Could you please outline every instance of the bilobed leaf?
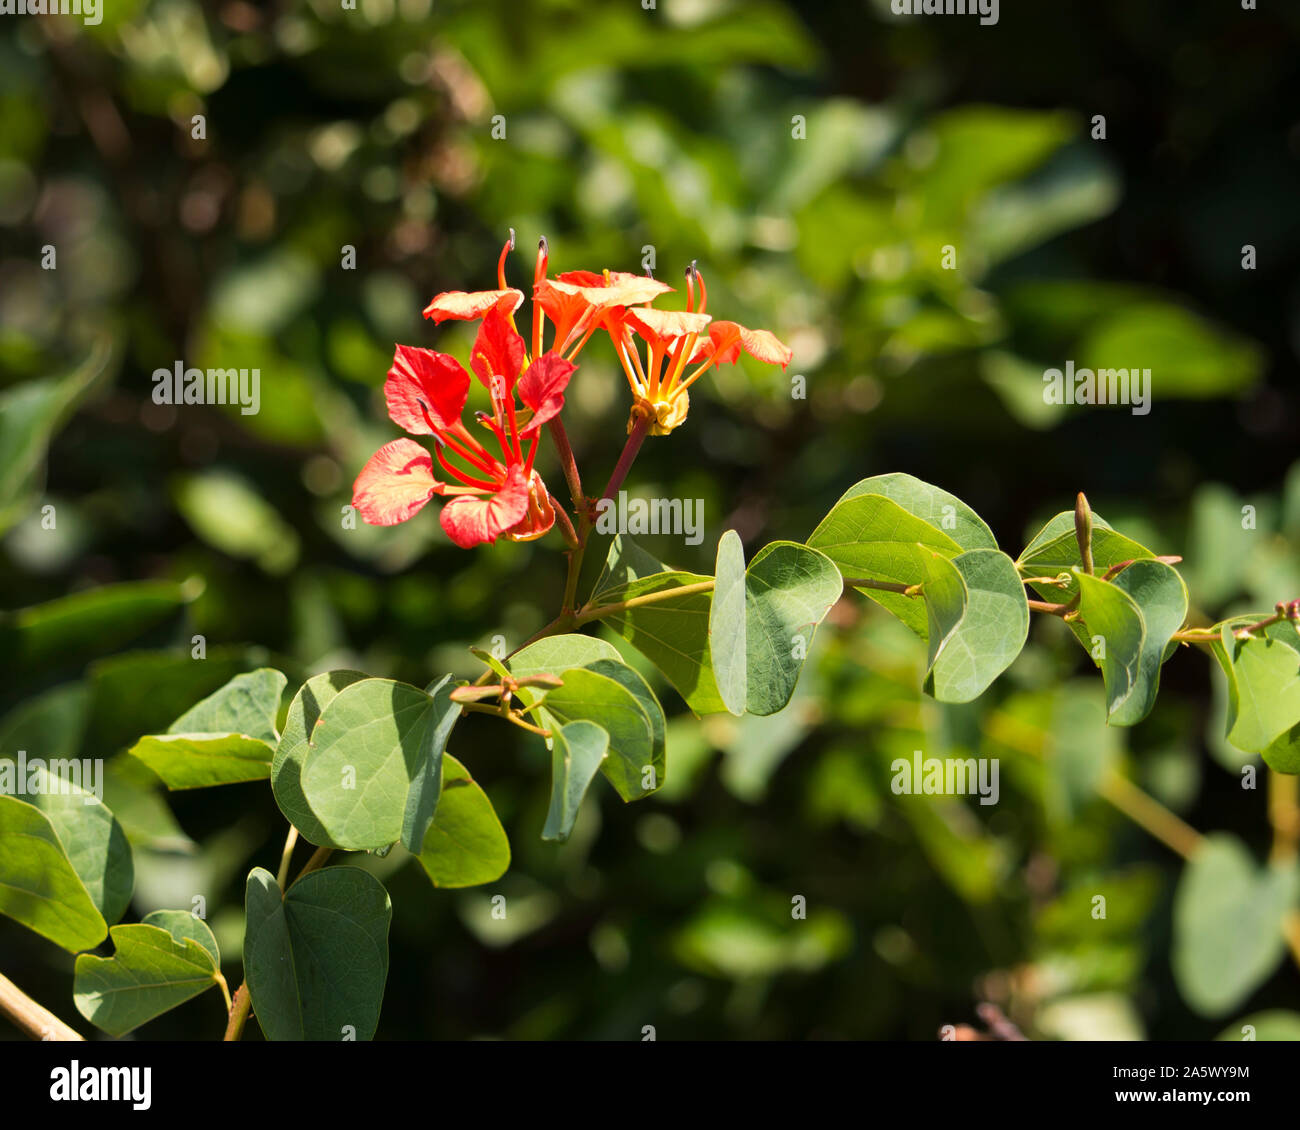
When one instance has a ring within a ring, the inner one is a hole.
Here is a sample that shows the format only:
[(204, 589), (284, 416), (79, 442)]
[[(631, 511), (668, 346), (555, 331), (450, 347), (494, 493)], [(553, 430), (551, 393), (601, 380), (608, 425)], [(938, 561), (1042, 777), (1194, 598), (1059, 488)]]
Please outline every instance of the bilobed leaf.
[(523, 648), (507, 661), (508, 670), (516, 679), (539, 674), (555, 674), (572, 667), (581, 667), (601, 659), (621, 661), (620, 652), (612, 645), (595, 637), (578, 634), (563, 634), (544, 638)]
[(618, 683), (634, 697), (642, 709), (650, 725), (651, 741), (651, 763), (654, 767), (657, 781), (662, 784), (665, 770), (666, 742), (666, 717), (657, 696), (643, 676), (621, 659), (598, 659), (584, 665), (584, 669), (609, 678)]
[(0, 912), (72, 953), (97, 946), (106, 936), (108, 926), (75, 871), (49, 819), (39, 809), (12, 796), (0, 795)]
[(151, 912), (142, 919), (143, 923), (165, 929), (178, 942), (183, 943), (185, 939), (191, 939), (202, 947), (210, 955), (214, 969), (220, 969), (220, 951), (214, 935), (204, 920), (185, 910), (168, 910), (164, 909)]
[(1183, 870), (1175, 896), (1172, 968), (1183, 998), (1198, 1014), (1221, 1017), (1237, 1007), (1271, 974), (1287, 951), (1283, 922), (1300, 892), (1300, 875), (1293, 864), (1258, 869), (1244, 845), (1231, 835), (1219, 834), (1207, 838)]
[(1228, 680), (1228, 713), (1226, 728), (1228, 741), (1242, 751), (1260, 754), (1271, 768), (1287, 774), (1300, 773), (1300, 636), (1293, 622), (1283, 621), (1256, 631), (1248, 638), (1237, 639), (1236, 630), (1265, 618), (1259, 615), (1238, 617), (1219, 625), (1220, 635), (1212, 646)]
[(1022, 582), (1010, 558), (997, 549), (976, 549), (949, 560), (933, 554), (928, 561), (924, 592), (929, 618), (929, 662), (925, 690), (940, 701), (955, 703), (969, 702), (980, 695), (1017, 658), (1028, 636), (1029, 610)]
[[(933, 553), (952, 559), (964, 549), (948, 532), (915, 515), (884, 494), (859, 494), (841, 499), (808, 538), (807, 545), (827, 555), (845, 577), (914, 585), (925, 580), (928, 560)], [(928, 626), (925, 602), (902, 594), (864, 588), (859, 591), (891, 612), (923, 639), (927, 637)]]
[(238, 734), (273, 745), (278, 739), (275, 722), (282, 694), (287, 681), (285, 674), (270, 668), (262, 668), (234, 678), (186, 712), (168, 727), (168, 734)]
[(208, 787), (265, 779), (270, 776), (273, 748), (266, 741), (229, 733), (146, 735), (128, 750), (129, 754), (146, 764), (170, 789), (178, 790)]
[(1138, 606), (1128, 594), (1114, 585), (1076, 569), (1072, 571), (1080, 590), (1079, 620), (1070, 623), (1070, 627), (1102, 672), (1106, 690), (1108, 715), (1113, 716), (1133, 691), (1138, 679), (1145, 640), (1145, 629)]
[[(607, 616), (603, 622), (650, 660), (665, 676), (696, 715), (725, 712), (727, 707), (719, 691), (713, 668), (708, 635), (712, 593), (705, 591), (669, 597)], [(672, 570), (637, 579), (623, 587), (601, 593), (601, 603), (619, 603), (653, 593), (657, 594), (711, 580), (706, 576)]]
[[(602, 763), (602, 771), (625, 801), (632, 801), (648, 795), (662, 784), (664, 769), (662, 738), (656, 743), (655, 727), (640, 697), (625, 686), (622, 681), (590, 668), (575, 668), (560, 673), (564, 686), (547, 691), (544, 710), (562, 726), (578, 720), (588, 720), (600, 726), (609, 734), (610, 756)], [(654, 785), (650, 788), (643, 787), (643, 772), (648, 765), (654, 767)]]
[(743, 547), (738, 534), (733, 530), (726, 530), (720, 539), (717, 552), (715, 585), (709, 611), (708, 641), (713, 670), (719, 693), (728, 710), (735, 715), (745, 714), (748, 689), (746, 634), (746, 577)]
[(601, 573), (593, 589), (589, 604), (609, 603), (608, 594), (625, 587), (633, 581), (672, 571), (629, 537), (619, 534), (613, 538)]
[(151, 768), (171, 790), (201, 788), (263, 779), (269, 776), (277, 735), (274, 724), (287, 677), (271, 668), (263, 668), (235, 677), (180, 716), (169, 726), (166, 734), (144, 736), (128, 752)]
[[(1017, 565), (1036, 574), (1048, 576), (1065, 572), (1082, 565), (1075, 529), (1075, 511), (1066, 511), (1056, 515), (1035, 536), (1022, 553)], [(1144, 546), (1116, 532), (1097, 513), (1092, 513), (1092, 533), (1091, 544), (1095, 571), (1102, 572), (1123, 561), (1149, 558), (1156, 556)], [(1057, 595), (1051, 599), (1060, 599), (1058, 589)]]
[(110, 959), (86, 953), (78, 956), (75, 967), (74, 1002), (78, 1011), (95, 1026), (114, 1036), (120, 1036), (214, 986), (217, 969), (212, 953), (192, 937), (178, 938), (160, 924), (115, 925), (109, 932), (116, 952)]
[(579, 809), (590, 784), (607, 754), (609, 737), (607, 733), (595, 723), (579, 720), (555, 731), (552, 740), (552, 783), (550, 803), (542, 836), (543, 840), (563, 842), (568, 839)]
[(286, 717), (285, 726), (272, 761), (271, 776), (274, 795), (281, 812), (306, 840), (318, 846), (333, 846), (326, 831), (303, 795), (301, 776), (309, 750), (309, 741), (320, 716), (342, 689), (367, 677), (364, 673), (348, 670), (336, 670), (312, 676), (296, 693)]
[(434, 886), (444, 888), (462, 888), (492, 882), (506, 872), (511, 858), (509, 842), (488, 797), (460, 762), (448, 754), (442, 758), (442, 796), (433, 822), (426, 833), (419, 856), (419, 861)]
[(432, 699), (433, 708), (421, 759), (421, 771), (410, 781), (402, 825), (402, 843), (411, 851), (419, 851), (439, 805), (443, 777), (442, 764), (448, 739), (461, 713), (461, 707), (449, 697), (455, 685), (452, 675), (447, 675), (427, 686), (424, 692)]
[(1121, 570), (1111, 582), (1131, 597), (1141, 613), (1145, 630), (1145, 637), (1133, 692), (1111, 714), (1111, 722), (1121, 725), (1134, 725), (1149, 714), (1156, 701), (1161, 668), (1168, 656), (1168, 645), (1174, 633), (1180, 629), (1187, 615), (1188, 599), (1186, 585), (1177, 571), (1163, 562), (1144, 558)]
[(432, 695), (408, 684), (385, 679), (364, 679), (344, 687), (326, 706), (314, 730), (300, 780), (303, 796), (333, 846), (354, 850), (375, 850), (401, 840), (409, 849), (418, 850), (433, 814), (437, 791), (429, 782), (461, 707), (449, 700), (450, 680), (443, 680)]
[[(68, 859), (94, 904), (109, 924), (116, 922), (128, 907), (134, 886), (134, 869), (132, 853), (124, 831), (112, 812), (94, 793), (77, 785), (73, 780), (50, 772), (49, 765), (59, 766), (59, 761), (52, 761), (34, 771), (29, 762), (25, 780), (15, 781), (16, 789), (0, 789), (17, 796), (40, 809), (49, 820), (63, 847)], [(17, 761), (0, 758), (0, 781), (7, 766), (17, 769)], [(65, 770), (78, 767), (79, 762), (62, 765)], [(26, 791), (29, 784), (35, 791)]]
[(351, 867), (327, 867), (302, 876), (282, 897), (273, 875), (258, 867), (249, 874), (246, 889), (245, 969), (254, 1012), (265, 1035), (271, 1040), (370, 1040), (376, 1029), (388, 971), (388, 935), (392, 907), (384, 886), (367, 872)]
[(782, 541), (768, 544), (755, 555), (745, 573), (745, 604), (746, 626), (744, 637), (747, 673), (746, 710), (755, 715), (771, 715), (784, 708), (792, 697), (817, 627), (843, 593), (842, 577), (832, 561), (820, 552), (794, 542)]
[(840, 501), (867, 495), (879, 495), (890, 499), (911, 514), (931, 526), (948, 534), (954, 542), (964, 550), (997, 549), (997, 543), (993, 533), (979, 515), (960, 499), (950, 493), (907, 474), (891, 473), (863, 479), (845, 492)]

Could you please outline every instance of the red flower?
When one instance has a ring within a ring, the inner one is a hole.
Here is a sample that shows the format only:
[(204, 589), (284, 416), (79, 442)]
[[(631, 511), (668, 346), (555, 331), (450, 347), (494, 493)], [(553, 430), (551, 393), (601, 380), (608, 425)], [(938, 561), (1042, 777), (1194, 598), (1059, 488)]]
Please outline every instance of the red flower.
[[(650, 434), (665, 435), (685, 420), (689, 407), (688, 387), (718, 362), (736, 362), (742, 349), (763, 362), (788, 365), (793, 353), (768, 331), (748, 329), (731, 322), (712, 322), (705, 312), (707, 293), (702, 276), (693, 264), (687, 269), (687, 311), (661, 311), (648, 307), (627, 309), (616, 322), (611, 320), (608, 326), (637, 405), (628, 426), (630, 432), (639, 412), (651, 417)], [(644, 365), (633, 338), (633, 333), (646, 343)], [(699, 306), (696, 310), (695, 284), (700, 288)], [(687, 373), (688, 364), (699, 366)]]
[(391, 419), (412, 434), (434, 436), (435, 456), (449, 481), (440, 481), (434, 474), (434, 457), (414, 441), (402, 438), (386, 444), (365, 465), (354, 485), (354, 504), (369, 524), (392, 525), (413, 517), (434, 495), (451, 496), (441, 511), (440, 524), (455, 544), (467, 548), (505, 536), (513, 540), (531, 540), (545, 534), (555, 522), (555, 509), (548, 490), (532, 465), (539, 445), (539, 426), (559, 413), (574, 364), (550, 352), (529, 362), (522, 339), (512, 326), (515, 304), (508, 294), (491, 303), (482, 296), (503, 294), (507, 290), (438, 296), (428, 307), (442, 317), (471, 316), (449, 312), (484, 309), (470, 364), (491, 395), (492, 413), (478, 412), (478, 421), (490, 435), (486, 447), (466, 427), (462, 420), (471, 378), (456, 358), (432, 350), (398, 345), (384, 388)]

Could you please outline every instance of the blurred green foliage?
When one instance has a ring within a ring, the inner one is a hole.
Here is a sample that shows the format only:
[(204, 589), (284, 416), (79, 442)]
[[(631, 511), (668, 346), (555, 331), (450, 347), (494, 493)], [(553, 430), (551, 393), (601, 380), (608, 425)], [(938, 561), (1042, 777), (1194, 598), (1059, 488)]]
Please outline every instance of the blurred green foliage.
[[(1300, 15), (1167, 3), (1036, 6), (987, 29), (937, 19), (891, 23), (885, 3), (784, 4), (775, 0), (607, 0), (360, 0), (359, 5), (120, 0), (98, 25), (16, 16), (0, 26), (0, 583), (10, 612), (0, 624), (0, 755), (23, 749), (110, 758), (107, 798), (136, 850), (136, 914), (204, 898), (229, 973), (239, 968), (245, 874), (276, 863), (285, 826), (264, 783), (168, 797), (123, 750), (240, 672), (274, 664), (291, 678), (342, 666), (415, 682), (479, 670), (467, 646), (517, 645), (553, 615), (564, 575), (557, 539), (460, 552), (427, 514), (397, 529), (345, 528), (351, 481), (369, 453), (394, 435), (379, 393), (395, 340), (467, 354), (468, 333), (419, 318), (435, 291), (488, 287), (506, 227), (550, 241), (552, 268), (639, 270), (648, 248), (670, 283), (698, 259), (717, 315), (771, 328), (795, 349), (789, 374), (744, 362), (698, 383), (688, 425), (647, 445), (629, 485), (641, 495), (705, 499), (705, 544), (650, 543), (673, 566), (710, 573), (717, 534), (734, 526), (751, 549), (775, 538), (803, 539), (846, 487), (869, 474), (906, 470), (964, 497), (1012, 550), (1083, 488), (1118, 529), (1185, 562), (1195, 616), (1217, 617), (1300, 595), (1296, 388), (1297, 134), (1288, 112)], [(1246, 998), (1193, 1011), (1175, 986), (1174, 892), (1182, 864), (1098, 797), (1107, 773), (1122, 773), (1201, 829), (1236, 832), (1260, 858), (1270, 841), (1263, 792), (1238, 787), (1243, 756), (1222, 740), (1225, 688), (1208, 656), (1176, 656), (1154, 715), (1130, 732), (1105, 728), (1102, 690), (1061, 623), (1038, 624), (1010, 674), (975, 704), (950, 708), (920, 696), (925, 646), (865, 601), (835, 608), (789, 708), (772, 719), (693, 718), (646, 664), (670, 716), (667, 784), (653, 800), (627, 809), (599, 785), (563, 847), (542, 842), (550, 762), (538, 743), (469, 717), (451, 749), (490, 794), (514, 848), (510, 873), (491, 888), (445, 893), (396, 856), (363, 861), (393, 892), (392, 955), (380, 1037), (638, 1038), (647, 1023), (663, 1038), (921, 1037), (992, 999), (1038, 1037), (1234, 1035), (1233, 1017), (1293, 1035), (1300, 983), (1287, 967)], [(612, 355), (585, 352), (566, 413), (581, 466), (602, 479), (621, 448), (627, 404)], [(1041, 371), (1069, 360), (1153, 369), (1152, 414), (1043, 404)], [(892, 794), (889, 763), (914, 751), (1002, 759), (1001, 804)], [(156, 404), (150, 374), (175, 364), (261, 369), (261, 411)], [(72, 959), (0, 918), (4, 972), (67, 1018)], [(154, 1039), (216, 1034), (222, 1020), (211, 993), (151, 1024)], [(532, 271), (522, 251), (509, 264), (516, 286)], [(1259, 269), (1240, 270), (1245, 243), (1258, 245)]]

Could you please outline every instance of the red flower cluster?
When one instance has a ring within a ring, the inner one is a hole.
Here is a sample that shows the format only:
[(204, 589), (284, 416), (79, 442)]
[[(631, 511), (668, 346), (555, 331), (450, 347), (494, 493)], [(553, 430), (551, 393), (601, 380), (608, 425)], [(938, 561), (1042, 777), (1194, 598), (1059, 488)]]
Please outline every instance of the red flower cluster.
[[(433, 436), (437, 461), (448, 481), (436, 477), (433, 458), (423, 446), (403, 437), (384, 445), (368, 462), (354, 485), (354, 503), (368, 524), (392, 525), (409, 519), (436, 495), (449, 497), (441, 512), (441, 525), (455, 544), (468, 548), (504, 536), (521, 542), (541, 537), (556, 521), (555, 503), (533, 464), (540, 441), (540, 426), (560, 413), (576, 357), (597, 329), (608, 333), (636, 398), (628, 431), (642, 418), (651, 434), (665, 434), (683, 422), (689, 405), (688, 387), (714, 364), (737, 361), (742, 350), (763, 361), (788, 365), (792, 353), (770, 333), (709, 319), (704, 281), (693, 263), (687, 272), (687, 311), (669, 312), (653, 309), (649, 303), (672, 288), (650, 277), (614, 272), (569, 272), (548, 280), (546, 240), (540, 242), (534, 277), (531, 355), (515, 326), (514, 316), (525, 296), (505, 283), (505, 259), (514, 246), (513, 231), (498, 260), (498, 290), (444, 293), (436, 296), (423, 313), (432, 320), (480, 321), (470, 365), (491, 396), (492, 411), (477, 413), (477, 422), (487, 431), (486, 446), (462, 423), (471, 377), (454, 357), (427, 349), (398, 345), (384, 389), (390, 417), (410, 434)], [(555, 324), (551, 349), (541, 351), (546, 319)], [(646, 343), (644, 364), (632, 337)]]
[(521, 541), (536, 539), (548, 531), (555, 522), (554, 502), (533, 464), (540, 441), (540, 426), (559, 412), (574, 365), (552, 351), (531, 360), (514, 325), (514, 312), (523, 301), (522, 292), (504, 286), (504, 262), (514, 238), (502, 251), (499, 267), (500, 290), (479, 292), (450, 292), (437, 296), (423, 313), (434, 320), (482, 320), (471, 354), (471, 367), (491, 396), (492, 413), (477, 413), (478, 422), (490, 433), (485, 447), (466, 427), (462, 420), (471, 378), (455, 357), (427, 349), (399, 345), (384, 388), (390, 418), (413, 435), (433, 435), (436, 457), (449, 482), (436, 478), (432, 458), (424, 447), (405, 437), (388, 443), (371, 458), (356, 480), (353, 501), (368, 524), (392, 525), (409, 519), (435, 495), (452, 496), (442, 510), (440, 522), (452, 541), (466, 549), (502, 536)]

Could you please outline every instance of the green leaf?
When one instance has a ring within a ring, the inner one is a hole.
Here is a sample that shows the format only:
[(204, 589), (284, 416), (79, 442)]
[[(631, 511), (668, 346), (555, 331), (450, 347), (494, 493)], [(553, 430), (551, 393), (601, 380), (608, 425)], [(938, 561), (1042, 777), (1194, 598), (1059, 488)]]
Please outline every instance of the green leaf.
[(279, 739), (274, 725), (287, 679), (284, 674), (272, 668), (261, 668), (250, 673), (238, 675), (175, 720), (168, 728), (168, 734), (240, 734), (272, 745)]
[[(134, 887), (134, 867), (131, 849), (123, 829), (110, 809), (93, 792), (77, 784), (71, 771), (80, 779), (82, 763), (53, 760), (34, 766), (29, 758), (22, 767), (27, 772), (20, 774), (18, 761), (0, 757), (0, 792), (19, 797), (39, 809), (46, 816), (64, 848), (67, 857), (97, 909), (108, 923), (116, 922), (128, 907)], [(61, 768), (66, 775), (50, 772)], [(13, 782), (7, 779), (9, 773), (15, 774)]]
[(820, 552), (793, 542), (781, 541), (768, 544), (756, 554), (745, 573), (746, 628), (743, 636), (747, 670), (746, 709), (752, 714), (766, 716), (783, 709), (792, 697), (817, 628), (843, 592), (842, 579), (833, 562)]
[(730, 712), (737, 716), (745, 714), (748, 690), (746, 631), (746, 568), (741, 540), (735, 530), (726, 530), (719, 541), (716, 559), (716, 578), (709, 612), (708, 641), (714, 675), (720, 696)]
[(266, 667), (235, 677), (173, 721), (165, 735), (147, 735), (127, 751), (152, 769), (170, 789), (202, 788), (268, 778), (277, 737), (275, 721), (286, 680), (281, 672)]
[(991, 530), (979, 515), (960, 499), (941, 489), (907, 474), (891, 473), (862, 480), (845, 492), (840, 501), (867, 495), (879, 495), (890, 499), (909, 513), (936, 529), (947, 533), (956, 544), (965, 550), (997, 548), (997, 542)]
[(1263, 1042), (1289, 1042), (1300, 1041), (1300, 1013), (1279, 1009), (1254, 1013), (1229, 1026), (1215, 1038), (1219, 1041), (1236, 1041), (1253, 1040)]
[(1111, 722), (1121, 725), (1134, 725), (1149, 714), (1155, 703), (1158, 691), (1161, 667), (1172, 652), (1169, 646), (1172, 635), (1181, 628), (1187, 615), (1188, 597), (1186, 585), (1178, 572), (1167, 564), (1154, 560), (1138, 560), (1118, 573), (1112, 583), (1131, 597), (1139, 610), (1146, 631), (1134, 689), (1111, 715)]
[(332, 846), (329, 836), (303, 795), (301, 776), (309, 750), (309, 741), (322, 714), (341, 690), (367, 677), (364, 673), (348, 670), (336, 670), (312, 676), (297, 692), (287, 714), (284, 729), (272, 761), (271, 776), (274, 795), (281, 812), (306, 840), (318, 846)]
[(1283, 621), (1271, 625), (1249, 638), (1237, 639), (1235, 630), (1266, 618), (1261, 615), (1237, 617), (1220, 625), (1220, 636), (1212, 645), (1228, 682), (1228, 714), (1226, 728), (1228, 741), (1242, 751), (1261, 754), (1271, 769), (1288, 774), (1300, 773), (1300, 637), (1294, 623)]
[(1082, 364), (1094, 367), (1111, 363), (1114, 358), (1142, 358), (1142, 364), (1158, 375), (1162, 396), (1197, 398), (1223, 397), (1238, 393), (1254, 384), (1263, 370), (1264, 353), (1254, 342), (1223, 330), (1187, 310), (1158, 300), (1131, 304), (1102, 322), (1079, 346), (1075, 355), (1083, 359)]
[(169, 789), (178, 790), (208, 787), (266, 779), (270, 775), (273, 747), (264, 741), (235, 734), (197, 734), (148, 735), (140, 739), (128, 752), (146, 765), (162, 779)]
[[(1052, 518), (1030, 542), (1016, 563), (1023, 570), (1042, 575), (1056, 575), (1082, 565), (1075, 529), (1075, 511), (1065, 511)], [(1095, 511), (1092, 515), (1093, 529), (1091, 543), (1095, 571), (1104, 573), (1111, 567), (1124, 561), (1155, 557), (1152, 552), (1135, 541), (1115, 532)], [(1061, 589), (1053, 589), (1055, 601), (1060, 599)]]
[[(841, 499), (807, 540), (807, 545), (826, 554), (846, 578), (862, 578), (908, 585), (920, 584), (927, 576), (927, 563), (934, 552), (946, 558), (956, 557), (964, 548), (948, 533), (912, 513), (888, 497), (878, 494), (855, 494)], [(924, 640), (928, 632), (927, 612), (923, 601), (901, 594), (870, 589), (858, 590), (887, 609)]]
[(217, 970), (212, 953), (192, 937), (178, 938), (158, 924), (115, 925), (109, 932), (116, 952), (110, 959), (86, 953), (79, 956), (75, 963), (74, 1002), (78, 1012), (94, 1025), (113, 1036), (120, 1036), (213, 987)]
[(143, 581), (104, 586), (12, 612), (0, 614), (0, 673), (28, 678), (47, 668), (80, 667), (90, 658), (115, 651), (166, 620), (201, 591), (201, 585), (163, 581)]
[(621, 656), (614, 646), (595, 637), (578, 634), (564, 634), (544, 638), (522, 649), (507, 661), (508, 672), (518, 679), (539, 674), (558, 674), (565, 669), (584, 666), (601, 659), (621, 661)]
[(49, 819), (39, 809), (12, 796), (0, 795), (0, 912), (72, 953), (97, 946), (106, 936), (108, 926), (77, 875)]
[[(708, 637), (712, 592), (704, 591), (675, 596), (631, 608), (604, 618), (603, 623), (630, 643), (660, 670), (696, 715), (725, 712), (727, 707), (720, 694), (713, 669)], [(653, 593), (660, 593), (711, 580), (706, 576), (676, 570), (639, 578), (618, 589), (607, 591), (601, 595), (602, 603), (619, 603)]]
[[(591, 668), (573, 668), (560, 673), (564, 685), (547, 692), (544, 710), (562, 725), (579, 720), (588, 720), (602, 727), (609, 735), (610, 756), (602, 763), (602, 771), (626, 802), (648, 795), (662, 784), (664, 773), (663, 725), (661, 708), (653, 720), (642, 697), (627, 685), (641, 678), (630, 667), (610, 660), (600, 660)], [(645, 767), (653, 767), (653, 785), (643, 787)]]
[(281, 896), (275, 877), (258, 867), (249, 874), (246, 890), (245, 968), (253, 1009), (264, 1034), (271, 1040), (370, 1040), (376, 1029), (388, 971), (388, 936), (392, 907), (384, 886), (367, 872), (351, 867), (329, 867), (304, 875)]
[(552, 788), (549, 808), (542, 836), (543, 840), (563, 842), (568, 839), (583, 799), (591, 782), (607, 755), (609, 736), (600, 726), (588, 721), (575, 721), (555, 731), (552, 740)]
[(400, 840), (409, 850), (418, 851), (437, 805), (441, 778), (438, 767), (450, 732), (460, 714), (460, 706), (447, 697), (452, 687), (450, 676), (436, 685), (431, 694), (408, 684), (385, 679), (362, 679), (341, 689), (326, 706), (314, 730), (301, 776), (302, 794), (333, 846), (354, 850), (376, 850)]
[(1100, 690), (1092, 680), (1078, 679), (1058, 687), (1051, 696), (1044, 757), (1044, 780), (1045, 806), (1054, 823), (1068, 825), (1077, 820), (1079, 812), (1095, 797), (1099, 787), (1119, 757), (1121, 746), (1121, 732), (1106, 725), (1107, 717)]
[(211, 956), (213, 969), (220, 969), (220, 950), (214, 935), (204, 920), (185, 910), (163, 910), (152, 911), (141, 920), (145, 924), (157, 926), (166, 930), (178, 943), (182, 943), (187, 939), (191, 939), (203, 948)]
[(31, 381), (11, 386), (0, 392), (0, 532), (7, 530), (34, 503), (34, 496), (41, 488), (45, 461), (50, 443), (89, 392), (112, 370), (110, 364), (117, 352), (107, 337), (101, 337), (93, 346), (87, 357), (71, 372), (64, 376)]
[(502, 661), (486, 650), (476, 647), (469, 647), (470, 652), (496, 674), (503, 677), (509, 674), (509, 670)]
[(1269, 977), (1287, 951), (1283, 922), (1300, 892), (1300, 872), (1293, 866), (1258, 869), (1244, 845), (1233, 836), (1221, 834), (1208, 837), (1186, 866), (1175, 893), (1172, 968), (1182, 996), (1195, 1011), (1206, 1016), (1222, 1016), (1238, 1006)]
[(626, 535), (618, 534), (613, 538), (601, 573), (593, 589), (590, 603), (609, 603), (608, 594), (626, 587), (634, 581), (671, 571), (651, 554)]
[(488, 797), (459, 761), (447, 753), (442, 760), (442, 796), (433, 822), (426, 833), (418, 859), (435, 887), (446, 888), (462, 888), (492, 882), (506, 872), (511, 858), (508, 840)]
[(1102, 672), (1106, 690), (1108, 716), (1113, 716), (1133, 691), (1138, 678), (1145, 642), (1145, 629), (1139, 609), (1133, 598), (1117, 586), (1075, 568), (1072, 572), (1077, 581), (1080, 595), (1079, 620), (1070, 623), (1070, 627)]
[(172, 493), (177, 510), (199, 538), (214, 548), (232, 557), (254, 561), (264, 572), (276, 576), (286, 573), (297, 564), (300, 546), (297, 533), (251, 483), (241, 476), (226, 470), (213, 470), (178, 477), (173, 484)]
[(76, 757), (81, 749), (85, 731), (89, 705), (89, 689), (83, 681), (59, 685), (25, 700), (8, 712), (0, 723), (0, 751), (28, 750), (47, 760)]
[(1022, 581), (1010, 557), (996, 549), (976, 549), (959, 555), (950, 561), (936, 554), (929, 557), (924, 591), (929, 619), (929, 659), (925, 690), (941, 702), (966, 703), (978, 697), (1019, 655), (1028, 636), (1029, 610)]

